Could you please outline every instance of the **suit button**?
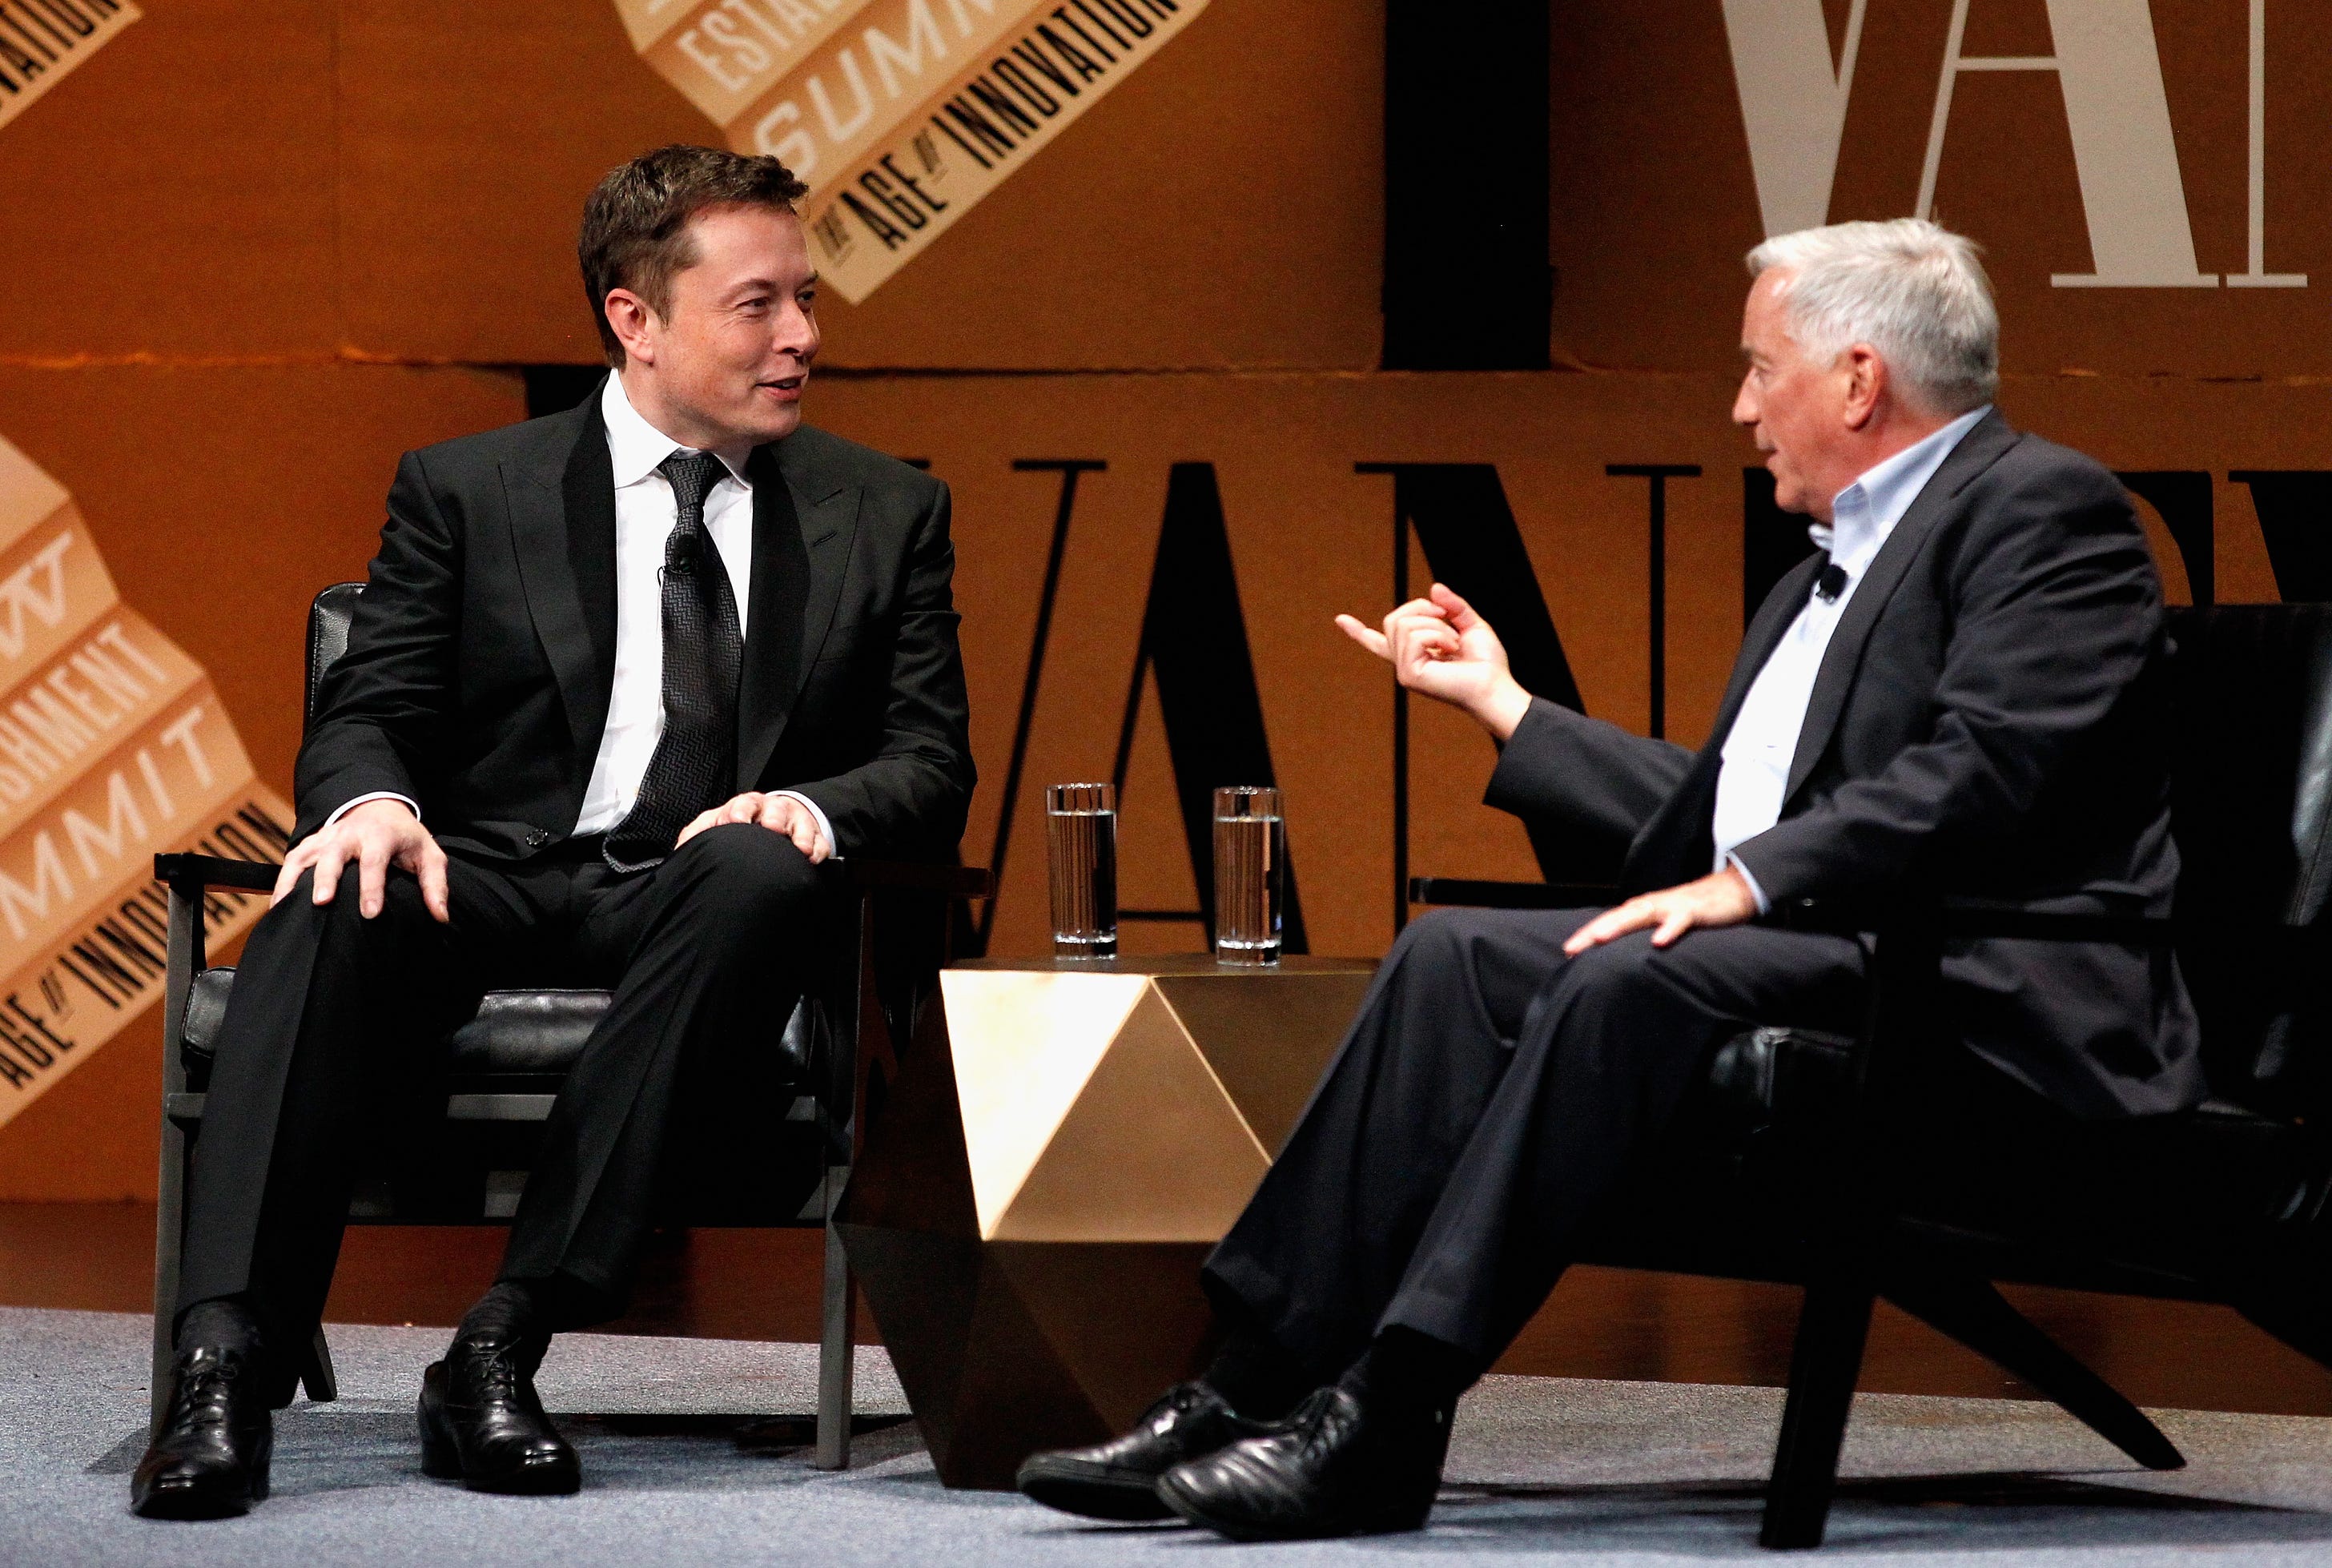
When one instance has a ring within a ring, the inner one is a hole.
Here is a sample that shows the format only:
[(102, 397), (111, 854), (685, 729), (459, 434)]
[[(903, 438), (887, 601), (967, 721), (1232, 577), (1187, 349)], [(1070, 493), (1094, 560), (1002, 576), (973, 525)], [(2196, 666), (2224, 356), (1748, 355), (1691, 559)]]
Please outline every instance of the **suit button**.
[(552, 836), (549, 831), (538, 828), (530, 831), (526, 837), (525, 841), (529, 848), (537, 849), (544, 847), (551, 841)]

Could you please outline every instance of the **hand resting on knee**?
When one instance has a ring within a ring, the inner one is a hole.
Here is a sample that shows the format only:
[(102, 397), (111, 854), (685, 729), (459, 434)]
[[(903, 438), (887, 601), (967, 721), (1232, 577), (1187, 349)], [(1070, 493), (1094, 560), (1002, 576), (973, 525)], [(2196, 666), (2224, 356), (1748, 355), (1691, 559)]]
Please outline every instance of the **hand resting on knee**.
[(320, 906), (333, 902), (345, 866), (353, 861), (359, 870), (358, 910), (366, 920), (377, 916), (384, 905), (387, 869), (393, 865), (413, 873), (419, 882), (425, 907), (441, 923), (450, 921), (446, 856), (430, 833), (402, 801), (383, 798), (364, 802), (293, 847), (285, 858), (271, 899), (271, 907), (291, 894), (302, 872), (314, 868), (312, 901)]
[(832, 850), (814, 813), (799, 800), (783, 794), (747, 791), (735, 797), (722, 806), (701, 813), (679, 833), (675, 847), (710, 827), (738, 823), (756, 823), (788, 837), (813, 865), (827, 860)]

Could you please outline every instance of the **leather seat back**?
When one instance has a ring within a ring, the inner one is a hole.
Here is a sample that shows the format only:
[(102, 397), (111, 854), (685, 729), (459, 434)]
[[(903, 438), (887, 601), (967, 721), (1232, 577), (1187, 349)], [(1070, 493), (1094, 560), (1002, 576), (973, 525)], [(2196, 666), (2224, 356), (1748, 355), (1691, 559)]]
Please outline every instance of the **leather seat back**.
[(2308, 927), (2323, 923), (2332, 880), (2332, 604), (2199, 607), (2171, 611), (2171, 723), (2174, 832), (2183, 862), (2176, 902), (2184, 928), (2178, 957), (2202, 1019), (2206, 1069), (2214, 1095), (2282, 1118), (2332, 1109), (2332, 1021), (2325, 978), (2285, 951), (2240, 929), (2270, 923)]
[(345, 582), (329, 586), (313, 599), (308, 622), (303, 731), (315, 722), (321, 680), (330, 665), (346, 650), (356, 603), (367, 586), (361, 582)]

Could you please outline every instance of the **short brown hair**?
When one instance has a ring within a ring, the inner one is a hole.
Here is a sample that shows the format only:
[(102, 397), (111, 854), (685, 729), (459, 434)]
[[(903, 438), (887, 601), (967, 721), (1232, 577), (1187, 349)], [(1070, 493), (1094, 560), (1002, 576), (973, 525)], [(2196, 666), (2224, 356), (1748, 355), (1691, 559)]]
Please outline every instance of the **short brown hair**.
[(618, 287), (637, 294), (661, 317), (669, 311), (673, 277), (696, 261), (687, 225), (697, 213), (713, 206), (760, 206), (791, 211), (808, 187), (775, 157), (744, 155), (701, 146), (670, 145), (642, 155), (606, 175), (587, 201), (578, 249), (583, 281), (609, 365), (621, 368), (626, 353), (606, 318), (605, 301)]

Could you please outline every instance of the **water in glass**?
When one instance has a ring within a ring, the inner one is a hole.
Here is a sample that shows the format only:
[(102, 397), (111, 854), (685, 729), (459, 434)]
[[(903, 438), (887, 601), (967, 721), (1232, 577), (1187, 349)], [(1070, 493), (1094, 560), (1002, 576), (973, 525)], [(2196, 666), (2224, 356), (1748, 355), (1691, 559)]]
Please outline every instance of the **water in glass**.
[(1059, 958), (1112, 959), (1117, 954), (1116, 807), (1113, 786), (1107, 783), (1053, 785), (1047, 789), (1047, 825), (1055, 953)]
[(1245, 786), (1219, 789), (1214, 792), (1213, 835), (1215, 892), (1215, 951), (1219, 961), (1228, 964), (1275, 965), (1280, 957), (1285, 877), (1285, 827), (1279, 790), (1271, 787)]

